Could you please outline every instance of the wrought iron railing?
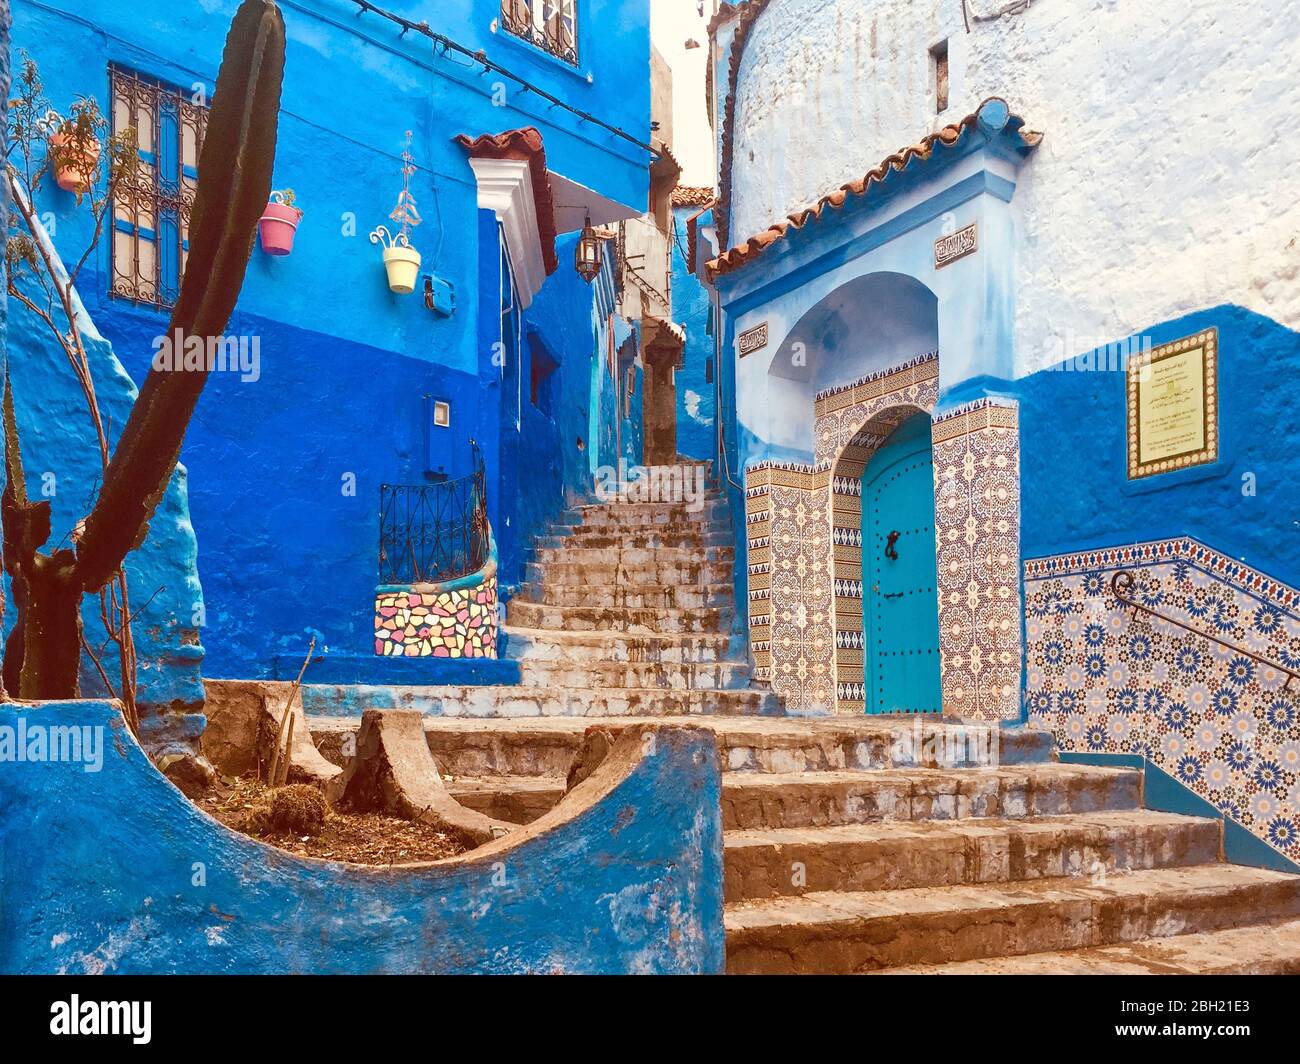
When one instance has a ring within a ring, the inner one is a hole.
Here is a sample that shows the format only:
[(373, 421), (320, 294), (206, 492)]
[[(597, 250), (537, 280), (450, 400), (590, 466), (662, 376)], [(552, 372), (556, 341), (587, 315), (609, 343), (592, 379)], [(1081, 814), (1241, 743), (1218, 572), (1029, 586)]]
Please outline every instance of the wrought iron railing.
[(414, 485), (381, 485), (379, 564), (380, 584), (411, 584), (443, 582), (481, 570), (488, 560), (489, 546), (485, 470), (477, 444), (471, 439), (474, 470), (464, 477), (437, 483)]
[(577, 0), (501, 0), (501, 24), (506, 31), (524, 39), (565, 62), (576, 66), (578, 62), (577, 45)]
[(1119, 569), (1112, 578), (1111, 590), (1118, 603), (1134, 611), (1134, 617), (1140, 612), (1167, 622), (1219, 645), (1285, 675), (1284, 690), (1289, 689), (1293, 679), (1300, 679), (1300, 673), (1277, 662), (1264, 657), (1245, 647), (1203, 630), (1175, 616), (1161, 612), (1140, 602), (1131, 594), (1136, 586), (1136, 581), (1131, 572)]

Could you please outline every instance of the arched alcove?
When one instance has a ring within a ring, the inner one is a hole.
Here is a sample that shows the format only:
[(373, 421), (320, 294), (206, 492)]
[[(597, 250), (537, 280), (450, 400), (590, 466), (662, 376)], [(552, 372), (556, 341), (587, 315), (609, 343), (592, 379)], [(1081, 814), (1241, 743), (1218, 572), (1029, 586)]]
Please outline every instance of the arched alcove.
[(791, 382), (810, 403), (816, 394), (873, 373), (877, 373), (938, 349), (938, 299), (924, 284), (912, 277), (896, 273), (873, 273), (851, 280), (828, 294), (802, 316), (774, 354), (767, 370), (770, 376)]

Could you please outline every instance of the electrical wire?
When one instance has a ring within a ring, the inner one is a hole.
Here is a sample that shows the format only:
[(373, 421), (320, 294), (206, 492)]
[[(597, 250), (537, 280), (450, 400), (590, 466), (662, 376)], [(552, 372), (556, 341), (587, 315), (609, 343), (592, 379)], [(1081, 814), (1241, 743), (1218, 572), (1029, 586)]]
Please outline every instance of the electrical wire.
[(384, 18), (401, 27), (401, 37), (408, 32), (416, 32), (428, 38), (441, 47), (444, 56), (454, 53), (468, 57), (472, 62), (461, 66), (483, 65), (484, 71), (490, 70), (517, 83), (525, 90), (534, 93), (555, 107), (559, 107), (577, 116), (581, 122), (593, 124), (659, 158), (662, 153), (652, 145), (639, 140), (619, 127), (610, 124), (589, 113), (575, 107), (488, 58), (483, 50), (474, 51), (431, 29), (426, 22), (415, 22), (379, 7), (367, 0), (351, 0), (360, 8), (357, 17), (369, 12)]

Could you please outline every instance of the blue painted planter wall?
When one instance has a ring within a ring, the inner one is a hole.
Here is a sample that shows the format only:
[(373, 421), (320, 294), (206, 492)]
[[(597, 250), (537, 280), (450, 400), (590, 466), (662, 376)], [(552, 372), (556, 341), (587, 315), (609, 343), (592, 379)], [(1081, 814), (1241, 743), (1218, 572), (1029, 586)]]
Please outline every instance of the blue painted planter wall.
[[(103, 728), (103, 769), (88, 773), (79, 762), (8, 764), (0, 806), (0, 970), (6, 973), (720, 973), (724, 963), (720, 766), (713, 737), (705, 729), (654, 729), (652, 753), (643, 734), (627, 735), (597, 772), (540, 822), (459, 858), (407, 868), (372, 868), (298, 858), (223, 828), (189, 802), (149, 764), (108, 703), (46, 703), (36, 709), (0, 705), (0, 728), (16, 728), (22, 715), (31, 723)], [(112, 842), (104, 845), (103, 810), (116, 809)]]
[[(507, 83), (504, 107), (493, 106), (494, 76), (437, 56), (424, 38), (398, 39), (397, 27), (342, 0), (284, 1), (288, 48), (274, 185), (293, 188), (304, 215), (291, 256), (276, 260), (255, 249), (230, 334), (260, 338), (261, 374), (256, 383), (214, 373), (194, 417), (183, 453), (206, 602), (205, 673), (215, 676), (270, 676), (276, 654), (301, 655), (313, 630), (335, 652), (363, 656), (371, 650), (380, 485), (424, 480), (424, 395), (451, 401), (454, 475), (469, 471), (471, 436), (483, 447), (503, 585), (517, 580), (524, 550), (536, 530), (591, 484), (576, 439), (592, 437), (594, 399), (600, 399), (604, 320), (593, 313), (593, 291), (572, 272), (572, 237), (558, 244), (559, 267), (524, 316), (560, 365), (556, 403), (545, 416), (530, 406), (526, 360), (520, 412), (517, 365), (492, 366), (493, 345), (500, 339), (498, 230), (491, 213), (477, 209), (474, 175), (454, 137), (535, 125), (543, 132), (548, 167), (637, 210), (646, 204), (649, 154)], [(179, 5), (147, 0), (17, 0), (13, 42), (38, 60), (50, 101), (64, 109), (76, 95), (94, 96), (105, 107), (110, 61), (210, 95), (233, 2)], [(578, 71), (491, 27), (500, 5), (488, 0), (456, 0), (431, 10), (412, 0), (384, 5), (434, 28), (643, 141), (649, 138), (648, 0), (593, 0), (583, 5)], [(425, 222), (411, 233), (423, 267), (455, 284), (458, 308), (451, 318), (436, 317), (417, 296), (393, 296), (368, 231), (386, 221), (400, 186), (399, 157), (408, 128), (419, 170), (411, 184)], [(142, 380), (166, 314), (107, 297), (109, 241), (105, 238), (81, 275), (79, 288), (90, 313), (135, 382)], [(72, 253), (88, 240), (85, 214), (51, 184), (39, 206), (56, 220), (56, 245)], [(142, 621), (164, 629), (189, 623), (191, 571), (150, 607)], [(613, 426), (598, 419), (614, 405), (601, 403), (593, 426), (614, 436)], [(355, 476), (355, 495), (342, 490), (348, 474)]]

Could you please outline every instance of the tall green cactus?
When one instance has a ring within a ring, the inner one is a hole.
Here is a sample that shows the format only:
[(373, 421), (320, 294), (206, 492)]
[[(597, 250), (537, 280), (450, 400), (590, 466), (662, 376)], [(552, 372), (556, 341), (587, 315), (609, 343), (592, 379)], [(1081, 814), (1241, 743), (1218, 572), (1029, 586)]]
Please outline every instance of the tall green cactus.
[[(11, 389), (5, 383), (4, 418), (7, 482), (0, 513), (3, 518), (5, 566), (13, 582), (18, 624), (5, 650), (4, 679), (9, 692), (25, 699), (74, 698), (78, 692), (82, 594), (98, 592), (114, 576), (127, 554), (144, 540), (150, 521), (175, 469), (187, 426), (207, 378), (207, 369), (154, 368), (147, 376), (110, 461), (98, 499), (74, 548), (38, 554), (50, 531), (49, 504), (27, 502)], [(285, 47), (284, 22), (274, 0), (243, 0), (229, 30), (199, 161), (199, 176), (189, 233), (190, 251), (179, 296), (166, 335), (215, 339), (225, 330), (243, 283), (257, 223), (271, 192)]]

